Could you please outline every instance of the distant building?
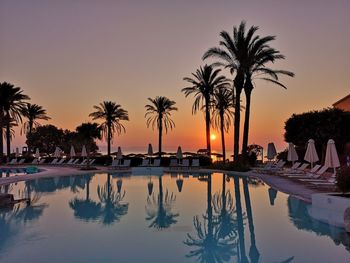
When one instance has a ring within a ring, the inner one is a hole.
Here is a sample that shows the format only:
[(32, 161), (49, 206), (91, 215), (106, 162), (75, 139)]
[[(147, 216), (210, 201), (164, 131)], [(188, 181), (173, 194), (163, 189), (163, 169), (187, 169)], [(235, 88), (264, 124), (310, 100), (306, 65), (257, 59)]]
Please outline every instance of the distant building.
[(345, 97), (339, 100), (333, 104), (333, 107), (347, 111), (350, 111), (350, 94)]

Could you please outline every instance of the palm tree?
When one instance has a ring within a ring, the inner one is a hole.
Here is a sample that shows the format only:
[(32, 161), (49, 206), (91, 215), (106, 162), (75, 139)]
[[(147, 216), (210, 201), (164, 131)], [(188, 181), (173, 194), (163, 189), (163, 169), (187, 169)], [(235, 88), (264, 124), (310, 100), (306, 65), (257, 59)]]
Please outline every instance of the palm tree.
[(82, 124), (76, 128), (76, 129), (80, 142), (86, 146), (87, 154), (87, 167), (89, 167), (89, 162), (90, 150), (93, 146), (94, 140), (97, 139), (101, 139), (101, 130), (100, 126), (96, 123), (92, 123), (88, 122)]
[(210, 103), (215, 90), (222, 87), (226, 87), (228, 84), (228, 80), (223, 76), (218, 74), (222, 71), (219, 69), (214, 70), (212, 66), (208, 65), (204, 65), (204, 67), (200, 67), (195, 73), (192, 73), (193, 78), (187, 77), (183, 79), (191, 84), (191, 86), (182, 89), (186, 97), (194, 93), (195, 100), (192, 107), (192, 113), (194, 114), (200, 109), (204, 109), (205, 113), (206, 131), (207, 150), (210, 157), (211, 152), (210, 133), (210, 125), (211, 121), (210, 116)]
[(101, 127), (103, 134), (107, 141), (108, 157), (111, 153), (111, 140), (116, 132), (118, 136), (121, 132), (125, 132), (125, 128), (121, 122), (123, 120), (129, 121), (128, 112), (121, 107), (121, 105), (111, 101), (104, 101), (98, 105), (93, 106), (96, 111), (88, 115), (94, 119), (92, 120), (101, 119), (105, 121), (101, 125)]
[[(26, 118), (27, 118), (27, 120), (23, 125), (23, 133), (27, 134), (27, 139), (31, 136), (33, 129), (41, 125), (35, 120), (47, 120), (52, 119), (48, 116), (47, 115), (46, 110), (42, 108), (43, 107), (36, 104), (26, 103), (24, 107), (21, 112), (22, 116)], [(31, 147), (30, 142), (29, 144), (27, 140), (28, 148), (28, 153), (31, 153)]]
[[(266, 64), (273, 63), (277, 60), (286, 58), (278, 51), (268, 45), (271, 41), (275, 40), (275, 36), (268, 36), (260, 38), (259, 36), (255, 36), (254, 38), (250, 39), (245, 66), (245, 77), (244, 90), (246, 98), (246, 103), (245, 116), (243, 136), (242, 147), (242, 152), (243, 156), (247, 156), (248, 139), (249, 131), (250, 110), (251, 100), (251, 94), (254, 87), (253, 80), (256, 79), (261, 79), (277, 85), (282, 87), (286, 89), (286, 86), (282, 84), (279, 80), (279, 75), (283, 75), (293, 77), (294, 73), (284, 70), (276, 70), (266, 67)], [(258, 27), (251, 27), (257, 31)]]
[[(3, 129), (5, 126), (6, 130), (7, 154), (7, 158), (8, 160), (11, 152), (11, 121), (15, 120), (16, 122), (21, 121), (21, 111), (25, 104), (24, 100), (28, 100), (29, 98), (28, 96), (23, 94), (23, 89), (22, 91), (20, 87), (16, 87), (12, 84), (6, 82), (0, 83), (0, 123)], [(3, 142), (1, 138), (0, 145), (1, 158), (3, 153)], [(1, 131), (0, 137), (2, 138), (2, 129), (0, 129)]]
[(212, 65), (221, 66), (229, 69), (231, 74), (235, 74), (233, 82), (233, 98), (235, 107), (234, 128), (234, 160), (238, 159), (239, 150), (240, 122), (240, 109), (241, 93), (243, 89), (245, 73), (244, 68), (248, 48), (248, 44), (253, 35), (256, 30), (254, 27), (250, 28), (247, 34), (245, 34), (245, 23), (243, 20), (239, 26), (239, 27), (233, 26), (233, 34), (232, 38), (227, 31), (221, 31), (220, 34), (221, 40), (219, 43), (219, 47), (215, 47), (211, 48), (203, 55), (203, 59), (212, 58), (216, 58), (220, 60)]
[(227, 88), (217, 88), (214, 92), (212, 103), (212, 124), (215, 128), (220, 130), (222, 146), (223, 161), (224, 163), (226, 159), (225, 142), (225, 132), (228, 132), (230, 126), (232, 122), (233, 116), (233, 108), (234, 108), (232, 96), (232, 91)]
[(149, 98), (148, 99), (151, 104), (148, 104), (145, 106), (146, 110), (145, 118), (147, 118), (146, 125), (147, 123), (147, 127), (152, 126), (152, 129), (157, 128), (159, 133), (159, 141), (158, 146), (159, 151), (158, 153), (160, 158), (162, 154), (162, 141), (163, 129), (165, 129), (165, 133), (167, 133), (168, 129), (172, 129), (175, 127), (175, 123), (171, 118), (171, 112), (179, 109), (173, 105), (177, 103), (171, 100), (166, 97), (162, 96), (157, 96), (155, 99)]

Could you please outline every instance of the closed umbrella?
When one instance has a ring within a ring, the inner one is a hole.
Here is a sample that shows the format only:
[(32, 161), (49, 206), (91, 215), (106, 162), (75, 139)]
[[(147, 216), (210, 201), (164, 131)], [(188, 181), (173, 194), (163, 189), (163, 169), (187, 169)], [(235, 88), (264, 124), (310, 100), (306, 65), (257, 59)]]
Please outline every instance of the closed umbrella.
[(15, 156), (17, 159), (19, 156), (19, 149), (20, 148), (16, 147)]
[(181, 147), (179, 146), (177, 150), (176, 156), (178, 160), (182, 160), (183, 156)]
[(298, 160), (298, 155), (295, 149), (295, 147), (293, 143), (289, 143), (288, 148), (287, 160), (292, 162), (294, 165), (294, 162)]
[(270, 143), (268, 144), (267, 155), (267, 159), (271, 161), (273, 159), (274, 159), (277, 154), (277, 153), (274, 143)]
[(81, 153), (81, 157), (87, 157), (87, 151), (85, 145), (83, 145)]
[(336, 171), (335, 169), (340, 166), (339, 158), (337, 152), (334, 140), (330, 139), (331, 140), (328, 140), (326, 152), (325, 165), (326, 166), (334, 169), (334, 173), (335, 175)]
[(313, 164), (317, 162), (319, 159), (315, 146), (315, 143), (313, 139), (309, 139), (306, 152), (304, 158), (304, 160), (311, 163), (311, 168), (313, 168)]
[(120, 163), (123, 158), (122, 154), (121, 147), (118, 147), (118, 149), (116, 157), (119, 161), (118, 160), (119, 165)]
[(61, 149), (58, 147), (55, 148), (54, 156), (55, 158), (59, 158), (61, 153)]
[(179, 192), (181, 192), (183, 187), (183, 179), (180, 178), (176, 180), (177, 187)]
[(153, 149), (152, 144), (149, 144), (148, 146), (148, 150), (147, 154), (149, 158), (149, 165), (151, 162), (151, 158), (153, 155)]
[(70, 158), (72, 158), (76, 156), (75, 150), (73, 145), (72, 144), (70, 151)]

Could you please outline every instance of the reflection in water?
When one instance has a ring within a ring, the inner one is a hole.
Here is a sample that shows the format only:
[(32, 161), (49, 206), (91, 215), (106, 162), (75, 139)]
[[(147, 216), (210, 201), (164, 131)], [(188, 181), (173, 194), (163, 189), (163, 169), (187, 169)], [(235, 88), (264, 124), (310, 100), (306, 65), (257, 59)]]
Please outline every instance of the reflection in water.
[(161, 229), (168, 228), (172, 225), (177, 223), (176, 219), (180, 214), (172, 212), (172, 207), (177, 197), (173, 193), (169, 194), (168, 190), (166, 190), (165, 195), (163, 191), (162, 176), (158, 176), (159, 184), (159, 193), (157, 197), (153, 194), (151, 197), (147, 197), (147, 201), (146, 210), (147, 215), (146, 220), (151, 221), (150, 228), (154, 228)]
[(122, 216), (126, 215), (128, 211), (129, 203), (122, 203), (123, 198), (125, 197), (125, 191), (121, 193), (116, 192), (114, 187), (111, 184), (111, 175), (107, 173), (107, 180), (106, 184), (102, 187), (98, 186), (97, 191), (99, 199), (101, 203), (101, 220), (104, 225), (110, 225), (115, 222), (119, 222)]
[(98, 219), (101, 212), (101, 204), (98, 203), (90, 199), (90, 184), (92, 177), (92, 175), (87, 175), (85, 179), (86, 181), (86, 195), (85, 199), (80, 199), (76, 197), (72, 200), (71, 200), (69, 204), (70, 206), (74, 211), (74, 216), (79, 219), (86, 221), (95, 221)]
[[(183, 243), (192, 249), (186, 257), (194, 257), (201, 262), (226, 262), (230, 260), (230, 258), (236, 254), (236, 234), (232, 231), (225, 229), (223, 231), (223, 224), (227, 224), (227, 221), (222, 221), (223, 218), (219, 219), (213, 215), (212, 200), (212, 175), (208, 175), (207, 181), (207, 211), (205, 215), (203, 215), (203, 224), (197, 215), (193, 220), (196, 236), (187, 233), (187, 238)], [(220, 203), (222, 204), (227, 201), (222, 200)], [(220, 210), (227, 209), (226, 204), (225, 207)], [(223, 194), (225, 200), (227, 195)], [(231, 206), (230, 211), (234, 210)], [(226, 215), (224, 220), (227, 220)], [(219, 207), (218, 203), (216, 207)]]
[(290, 196), (288, 198), (288, 204), (289, 216), (291, 220), (296, 227), (301, 230), (305, 230), (311, 232), (313, 232), (320, 236), (328, 236), (333, 240), (336, 245), (342, 244), (350, 252), (350, 235), (346, 233), (343, 229), (339, 228), (326, 224), (314, 219), (309, 215), (308, 210), (308, 205), (300, 200)]

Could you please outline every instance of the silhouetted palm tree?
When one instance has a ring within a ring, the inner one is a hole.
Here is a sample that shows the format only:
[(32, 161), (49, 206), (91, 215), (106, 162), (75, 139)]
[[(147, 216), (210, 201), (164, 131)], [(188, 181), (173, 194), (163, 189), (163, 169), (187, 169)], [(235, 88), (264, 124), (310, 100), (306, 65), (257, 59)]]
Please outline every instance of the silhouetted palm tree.
[(87, 167), (89, 167), (89, 165), (90, 149), (92, 148), (92, 144), (95, 139), (101, 139), (101, 130), (100, 126), (96, 123), (91, 123), (87, 122), (82, 124), (76, 128), (76, 131), (82, 144), (86, 145), (87, 153)]
[[(26, 134), (27, 138), (31, 136), (33, 129), (34, 128), (40, 125), (41, 124), (36, 121), (39, 120), (49, 120), (50, 118), (51, 117), (47, 116), (46, 110), (42, 108), (43, 107), (36, 104), (26, 103), (24, 107), (21, 109), (21, 113), (27, 120), (28, 121), (24, 122), (22, 131)], [(30, 145), (27, 140), (28, 148), (28, 153), (31, 153), (31, 145)]]
[(145, 116), (147, 119), (146, 123), (147, 127), (152, 126), (153, 130), (156, 127), (159, 133), (159, 144), (158, 142), (159, 158), (162, 154), (162, 138), (163, 128), (167, 134), (168, 129), (172, 129), (175, 127), (175, 123), (171, 118), (171, 112), (179, 110), (174, 106), (176, 102), (171, 100), (166, 97), (158, 96), (154, 99), (150, 98), (147, 99), (152, 103), (145, 106), (146, 110)]
[[(283, 75), (292, 77), (295, 75), (292, 72), (283, 70), (276, 70), (266, 67), (267, 64), (275, 63), (277, 60), (286, 58), (278, 51), (268, 45), (271, 41), (275, 40), (275, 36), (270, 36), (262, 37), (256, 36), (251, 38), (248, 44), (247, 56), (245, 66), (245, 77), (244, 90), (246, 97), (246, 103), (245, 116), (243, 136), (242, 147), (242, 153), (246, 158), (247, 153), (249, 130), (250, 111), (251, 99), (251, 94), (254, 87), (253, 80), (258, 79), (264, 80), (282, 87), (286, 89), (286, 88), (279, 80), (279, 75)], [(259, 27), (252, 27), (256, 31)]]
[(204, 67), (200, 67), (195, 73), (191, 73), (193, 77), (186, 77), (183, 79), (193, 85), (182, 89), (186, 97), (194, 93), (195, 100), (192, 109), (192, 113), (195, 114), (199, 109), (204, 109), (205, 114), (206, 130), (206, 135), (207, 149), (209, 156), (211, 152), (210, 133), (210, 125), (211, 121), (210, 114), (210, 106), (211, 100), (215, 90), (228, 85), (228, 80), (223, 76), (219, 75), (221, 71), (220, 69), (214, 70), (212, 66), (204, 65)]
[(237, 241), (235, 235), (227, 235), (223, 236), (221, 233), (217, 218), (213, 214), (212, 202), (211, 183), (211, 175), (208, 175), (207, 182), (207, 211), (205, 215), (203, 215), (204, 222), (202, 224), (198, 216), (195, 216), (193, 220), (194, 226), (197, 236), (195, 237), (190, 234), (187, 234), (187, 238), (184, 242), (187, 246), (196, 248), (193, 250), (191, 250), (187, 257), (196, 257), (198, 262), (208, 262), (212, 263), (219, 262), (229, 262), (231, 257), (238, 253), (235, 248)]
[(224, 163), (226, 161), (225, 140), (225, 132), (228, 132), (230, 126), (232, 122), (233, 116), (233, 106), (232, 91), (227, 88), (219, 88), (214, 91), (212, 102), (212, 124), (215, 128), (220, 130), (221, 136), (222, 149), (223, 159)]
[(105, 225), (110, 225), (115, 222), (119, 222), (122, 216), (126, 215), (128, 211), (129, 203), (122, 203), (123, 199), (125, 196), (125, 191), (122, 193), (118, 193), (115, 189), (111, 184), (111, 175), (107, 173), (107, 180), (106, 184), (102, 187), (98, 186), (97, 191), (99, 199), (102, 205), (101, 210), (102, 223)]
[[(24, 100), (28, 100), (29, 98), (28, 96), (23, 94), (23, 89), (22, 91), (20, 87), (16, 87), (12, 84), (6, 82), (0, 83), (0, 124), (7, 129), (6, 130), (7, 154), (8, 161), (10, 156), (11, 150), (11, 129), (10, 125), (11, 121), (15, 120), (17, 122), (21, 120), (21, 110), (25, 105)], [(2, 158), (2, 149), (0, 145), (0, 153)], [(2, 140), (0, 138), (0, 144), (1, 144)], [(1, 133), (2, 133), (2, 129), (0, 129)], [(0, 136), (2, 139), (2, 134)]]
[(101, 125), (101, 127), (103, 134), (107, 141), (107, 151), (109, 157), (111, 153), (111, 140), (116, 132), (118, 136), (121, 132), (125, 132), (125, 128), (121, 122), (122, 121), (128, 121), (129, 119), (128, 112), (121, 107), (122, 106), (111, 101), (104, 101), (98, 105), (93, 106), (96, 111), (91, 113), (89, 116), (93, 118), (93, 120), (101, 119), (105, 121)]
[(147, 197), (147, 203), (146, 210), (147, 216), (146, 221), (152, 221), (149, 227), (154, 228), (160, 229), (169, 228), (173, 224), (177, 223), (176, 218), (180, 215), (177, 213), (173, 213), (171, 210), (176, 198), (173, 193), (169, 194), (167, 190), (164, 195), (162, 181), (162, 176), (159, 176), (159, 192), (156, 198), (153, 193), (152, 197)]
[(233, 82), (233, 96), (235, 108), (234, 129), (234, 160), (237, 160), (239, 152), (240, 121), (241, 95), (244, 85), (245, 72), (244, 65), (247, 55), (248, 45), (256, 30), (254, 27), (250, 28), (247, 34), (245, 34), (245, 23), (243, 20), (239, 26), (239, 27), (233, 26), (233, 34), (232, 38), (227, 31), (221, 31), (220, 34), (221, 40), (218, 47), (211, 48), (203, 55), (203, 59), (212, 58), (220, 59), (213, 65), (222, 66), (230, 70), (231, 74), (235, 74)]

